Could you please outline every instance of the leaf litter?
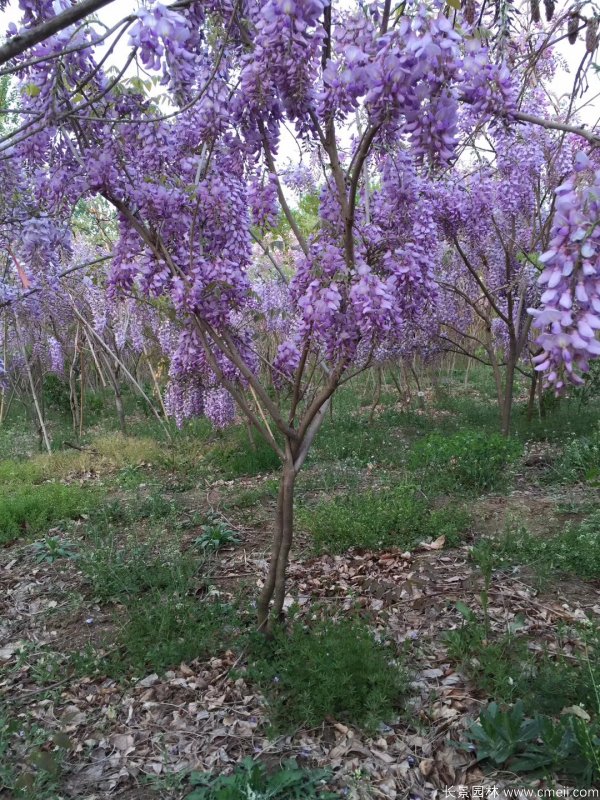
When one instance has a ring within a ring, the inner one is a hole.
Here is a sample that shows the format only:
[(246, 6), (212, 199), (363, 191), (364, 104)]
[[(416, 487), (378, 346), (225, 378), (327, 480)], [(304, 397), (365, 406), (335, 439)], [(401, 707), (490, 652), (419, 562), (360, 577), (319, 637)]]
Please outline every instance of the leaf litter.
[[(239, 656), (229, 650), (203, 662), (184, 663), (161, 676), (153, 672), (128, 685), (103, 677), (63, 678), (39, 686), (23, 653), (29, 649), (67, 650), (84, 637), (91, 641), (94, 627), (85, 620), (102, 620), (102, 609), (85, 603), (73, 613), (63, 608), (66, 592), (76, 589), (81, 578), (74, 564), (33, 566), (27, 555), (11, 553), (0, 567), (0, 704), (18, 719), (30, 719), (47, 732), (46, 750), (67, 746), (62, 797), (95, 800), (122, 797), (185, 796), (184, 790), (155, 794), (162, 778), (198, 770), (228, 771), (247, 755), (276, 766), (289, 756), (308, 766), (328, 767), (335, 773), (332, 785), (352, 800), (376, 798), (442, 799), (448, 786), (514, 787), (510, 776), (483, 773), (472, 754), (454, 746), (487, 700), (451, 662), (444, 646), (444, 634), (462, 624), (456, 603), (478, 608), (482, 582), (469, 558), (468, 545), (448, 552), (440, 539), (409, 551), (350, 551), (343, 555), (301, 558), (290, 563), (287, 607), (296, 606), (298, 615), (308, 617), (321, 607), (340, 616), (354, 608), (369, 614), (378, 633), (407, 648), (413, 676), (409, 700), (394, 724), (382, 726), (373, 738), (334, 719), (318, 728), (269, 739), (265, 699), (241, 676)], [(503, 631), (518, 618), (523, 630), (534, 637), (541, 651), (551, 641), (558, 623), (576, 623), (600, 613), (600, 591), (586, 584), (584, 605), (580, 593), (543, 596), (515, 574), (496, 575), (490, 590), (489, 617), (493, 630)], [(263, 575), (266, 565), (263, 555), (240, 546), (216, 564), (224, 575)]]

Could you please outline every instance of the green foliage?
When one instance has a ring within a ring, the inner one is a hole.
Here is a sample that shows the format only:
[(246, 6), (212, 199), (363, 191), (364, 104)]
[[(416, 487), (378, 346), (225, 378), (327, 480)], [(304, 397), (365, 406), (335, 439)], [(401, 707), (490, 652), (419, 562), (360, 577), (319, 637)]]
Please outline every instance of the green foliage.
[(187, 591), (199, 565), (198, 560), (188, 553), (182, 553), (176, 543), (166, 543), (159, 538), (142, 541), (130, 536), (124, 539), (110, 528), (103, 532), (93, 531), (87, 544), (81, 551), (79, 561), (80, 568), (91, 584), (94, 596), (103, 602), (122, 599), (126, 596), (138, 595), (151, 590), (161, 590), (183, 592)]
[(582, 786), (592, 786), (600, 776), (600, 724), (576, 709), (557, 720), (536, 713), (531, 719), (526, 717), (523, 703), (519, 702), (504, 711), (495, 703), (491, 703), (480, 715), (478, 722), (473, 724), (466, 735), (475, 745), (478, 760), (489, 760), (497, 767), (504, 767), (516, 773), (527, 772), (558, 773), (568, 776)]
[(204, 526), (202, 535), (196, 538), (192, 544), (204, 551), (216, 551), (226, 546), (239, 543), (240, 539), (239, 535), (228, 526), (225, 522), (218, 520)]
[(24, 483), (10, 485), (4, 488), (0, 500), (0, 544), (8, 543), (22, 536), (43, 532), (56, 523), (77, 517), (86, 512), (98, 497), (97, 493), (80, 486), (48, 483), (34, 486)]
[(45, 405), (54, 409), (59, 413), (63, 415), (67, 415), (71, 413), (70, 396), (70, 389), (68, 383), (62, 380), (56, 374), (50, 373), (44, 377), (43, 390), (43, 396)]
[(127, 608), (127, 620), (119, 635), (120, 647), (106, 664), (106, 670), (109, 674), (118, 675), (132, 672), (137, 675), (143, 675), (153, 672), (161, 673), (183, 662), (189, 662), (197, 658), (207, 658), (227, 648), (235, 639), (237, 618), (231, 606), (203, 601), (188, 595), (153, 590), (142, 597), (132, 599)]
[(249, 509), (266, 500), (276, 499), (278, 495), (279, 483), (278, 479), (267, 479), (255, 487), (245, 488), (225, 499), (223, 506), (238, 509)]
[(289, 632), (279, 629), (272, 640), (259, 639), (255, 642), (248, 675), (259, 684), (268, 699), (273, 724), (276, 729), (288, 730), (300, 725), (317, 726), (327, 719), (334, 718), (373, 731), (380, 722), (391, 719), (398, 704), (407, 687), (407, 676), (394, 649), (376, 641), (368, 626), (356, 619), (348, 619), (341, 621), (318, 621), (308, 629), (299, 621), (294, 622)]
[(589, 435), (580, 437), (570, 436), (565, 444), (562, 455), (557, 464), (553, 467), (552, 476), (561, 482), (570, 483), (582, 481), (598, 482), (600, 478), (600, 427), (596, 427)]
[(317, 550), (340, 553), (351, 547), (374, 549), (390, 547), (409, 547), (426, 538), (446, 535), (449, 544), (457, 544), (469, 523), (469, 514), (460, 507), (453, 507), (431, 510), (425, 498), (413, 485), (399, 485), (392, 489), (375, 492), (353, 493), (322, 502), (312, 509), (301, 509), (299, 513), (299, 523), (311, 533)]
[(44, 479), (44, 472), (40, 465), (34, 461), (30, 460), (6, 460), (0, 462), (0, 487), (7, 484), (24, 483), (28, 483), (32, 484), (40, 482)]
[(230, 776), (216, 776), (210, 773), (192, 773), (190, 781), (195, 789), (185, 800), (263, 800), (334, 800), (339, 796), (324, 790), (323, 785), (330, 775), (325, 770), (312, 770), (300, 768), (293, 759), (285, 762), (280, 770), (269, 774), (263, 763), (246, 757)]
[(76, 557), (76, 552), (75, 547), (72, 543), (62, 540), (57, 537), (53, 537), (47, 536), (44, 540), (36, 542), (33, 546), (37, 563), (53, 563), (58, 560), (63, 559), (71, 559)]
[(530, 564), (540, 575), (547, 576), (554, 574), (576, 575), (586, 580), (596, 580), (600, 578), (600, 510), (597, 510), (578, 524), (568, 523), (561, 532), (544, 536), (533, 535), (523, 526), (507, 531), (492, 544), (499, 564)]
[(56, 800), (59, 796), (63, 765), (72, 744), (68, 736), (59, 732), (52, 733), (39, 725), (24, 714), (15, 715), (6, 707), (0, 705), (0, 794), (18, 800)]
[(238, 428), (226, 433), (226, 437), (213, 447), (208, 457), (208, 463), (218, 469), (225, 479), (230, 479), (240, 476), (250, 476), (273, 471), (282, 466), (279, 458), (270, 446), (260, 437), (256, 436), (253, 444), (249, 441), (247, 429), (243, 428)]
[(462, 670), (484, 695), (509, 704), (521, 696), (527, 713), (539, 712), (558, 715), (565, 708), (581, 704), (585, 709), (594, 709), (597, 704), (597, 688), (600, 684), (600, 630), (584, 628), (580, 633), (585, 643), (585, 652), (580, 651), (569, 658), (562, 655), (562, 641), (557, 641), (557, 653), (553, 655), (547, 652), (538, 653), (529, 649), (527, 638), (519, 634), (524, 622), (518, 617), (503, 634), (493, 636), (471, 609), (461, 603), (456, 607), (464, 618), (462, 625), (446, 634), (445, 640), (449, 657), (460, 665)]
[(453, 435), (445, 436), (439, 433), (433, 433), (414, 445), (409, 460), (409, 466), (422, 473), (425, 484), (439, 491), (448, 492), (472, 491), (477, 492), (496, 490), (506, 487), (509, 467), (515, 462), (522, 452), (522, 446), (518, 441), (504, 437), (499, 434), (470, 431), (463, 431)]

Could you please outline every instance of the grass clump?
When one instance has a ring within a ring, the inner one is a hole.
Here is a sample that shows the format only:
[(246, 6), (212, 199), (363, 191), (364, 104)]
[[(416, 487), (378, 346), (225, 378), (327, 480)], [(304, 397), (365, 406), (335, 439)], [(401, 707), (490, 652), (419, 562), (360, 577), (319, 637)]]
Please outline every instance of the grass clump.
[(438, 433), (430, 434), (414, 445), (409, 460), (409, 466), (422, 474), (425, 484), (442, 492), (477, 492), (502, 489), (506, 487), (509, 468), (522, 453), (522, 444), (513, 439), (508, 439), (498, 434), (473, 431), (463, 431), (449, 436)]
[(376, 641), (370, 629), (362, 622), (352, 619), (339, 621), (319, 621), (307, 628), (299, 621), (294, 622), (289, 633), (279, 629), (272, 640), (256, 641), (249, 669), (250, 678), (256, 681), (267, 696), (274, 729), (287, 730), (303, 725), (315, 727), (331, 717), (373, 732), (379, 723), (393, 718), (399, 702), (407, 687), (407, 675), (394, 649)]
[(4, 489), (0, 501), (0, 544), (6, 544), (22, 536), (46, 532), (49, 527), (59, 522), (75, 518), (88, 511), (97, 499), (97, 494), (81, 486), (57, 484), (42, 484), (34, 486), (25, 483), (20, 485), (10, 485)]
[(130, 536), (124, 540), (116, 534), (112, 528), (103, 534), (96, 534), (82, 550), (79, 557), (79, 566), (91, 585), (95, 597), (102, 602), (120, 600), (127, 596), (139, 595), (150, 590), (187, 591), (198, 569), (199, 561), (188, 553), (182, 553), (176, 545), (168, 544), (155, 536), (154, 540), (140, 541)]
[(312, 534), (316, 550), (340, 553), (351, 547), (378, 549), (390, 547), (409, 547), (425, 538), (445, 536), (447, 544), (454, 545), (460, 541), (461, 535), (469, 524), (469, 515), (464, 509), (453, 507), (433, 510), (414, 486), (400, 485), (391, 489), (347, 495), (322, 502), (312, 509), (302, 509), (299, 514), (300, 524)]
[(245, 428), (236, 428), (226, 434), (226, 438), (214, 446), (207, 459), (209, 464), (218, 470), (227, 480), (242, 476), (251, 476), (276, 470), (282, 465), (279, 458), (270, 446), (259, 436), (251, 443)]
[(600, 580), (600, 509), (579, 523), (568, 523), (562, 531), (545, 537), (533, 535), (523, 526), (507, 531), (502, 537), (492, 544), (500, 564), (526, 564), (532, 566), (542, 578), (554, 574), (575, 575), (585, 580)]
[(139, 676), (154, 672), (161, 673), (184, 662), (188, 663), (197, 658), (207, 658), (226, 649), (234, 641), (237, 622), (236, 611), (228, 605), (203, 601), (189, 595), (154, 590), (143, 597), (134, 599), (127, 608), (127, 619), (119, 634), (119, 649), (107, 662), (107, 672), (115, 676), (131, 673)]
[(571, 435), (564, 446), (562, 455), (553, 469), (552, 476), (559, 481), (567, 483), (582, 482), (597, 482), (600, 478), (600, 427), (597, 427), (590, 435), (578, 437)]

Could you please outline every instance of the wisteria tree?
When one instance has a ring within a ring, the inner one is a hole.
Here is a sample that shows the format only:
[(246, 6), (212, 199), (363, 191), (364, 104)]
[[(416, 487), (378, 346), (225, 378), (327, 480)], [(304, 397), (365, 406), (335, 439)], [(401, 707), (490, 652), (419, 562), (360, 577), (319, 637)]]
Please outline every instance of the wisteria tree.
[[(28, 199), (27, 212), (5, 220), (15, 236), (29, 216), (67, 227), (81, 198), (103, 197), (116, 211), (119, 229), (112, 255), (110, 293), (144, 296), (173, 311), (174, 319), (166, 319), (159, 337), (172, 362), (166, 405), (178, 419), (205, 413), (217, 426), (230, 423), (237, 409), (280, 456), (282, 471), (270, 565), (258, 603), (258, 626), (268, 629), (283, 610), (286, 568), (292, 543), (294, 484), (336, 390), (385, 352), (394, 350), (435, 306), (434, 264), (440, 250), (435, 219), (437, 177), (457, 168), (458, 145), (491, 123), (510, 126), (525, 122), (570, 130), (572, 125), (523, 112), (503, 59), (510, 16), (508, 3), (489, 8), (468, 2), (461, 14), (457, 2), (338, 4), (322, 0), (181, 0), (170, 6), (150, 2), (109, 30), (82, 15), (69, 28), (56, 21), (77, 7), (60, 0), (20, 0), (25, 30), (9, 57), (19, 80), (19, 123), (0, 145), (2, 182), (10, 196)], [(292, 193), (308, 177), (320, 186), (319, 225), (307, 236), (291, 208)], [(282, 213), (294, 237), (285, 254), (273, 254), (264, 234)], [(302, 157), (296, 170), (283, 170), (280, 157), (290, 131)], [(119, 42), (128, 42), (128, 55), (115, 67)], [(131, 75), (132, 66), (149, 77), (149, 83)], [(583, 143), (597, 141), (591, 132), (580, 131)]]
[(534, 398), (538, 374), (532, 370), (531, 356), (538, 352), (531, 329), (532, 317), (526, 311), (540, 299), (537, 284), (540, 272), (538, 254), (547, 250), (555, 209), (554, 192), (564, 177), (572, 172), (578, 143), (573, 136), (565, 137), (554, 132), (536, 130), (526, 125), (517, 129), (499, 129), (487, 133), (485, 145), (478, 150), (479, 159), (465, 175), (455, 175), (446, 187), (440, 187), (439, 223), (440, 233), (449, 246), (436, 271), (441, 303), (437, 320), (441, 323), (440, 338), (450, 351), (460, 353), (491, 367), (496, 388), (502, 433), (509, 435), (515, 373), (520, 370), (530, 377)]

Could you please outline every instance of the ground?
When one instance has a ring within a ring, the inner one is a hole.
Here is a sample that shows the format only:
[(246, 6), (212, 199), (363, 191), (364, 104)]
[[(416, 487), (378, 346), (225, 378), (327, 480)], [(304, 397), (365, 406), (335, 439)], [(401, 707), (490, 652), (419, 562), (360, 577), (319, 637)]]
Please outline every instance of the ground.
[(264, 447), (251, 448), (243, 425), (220, 434), (194, 423), (169, 443), (131, 406), (129, 438), (110, 432), (111, 418), (101, 409), (80, 441), (55, 422), (55, 442), (70, 442), (50, 457), (37, 455), (23, 419), (10, 420), (0, 435), (9, 458), (0, 463), (0, 543), (0, 798), (184, 798), (190, 793), (190, 771), (227, 772), (246, 755), (265, 762), (271, 771), (293, 756), (301, 767), (327, 767), (330, 789), (350, 798), (445, 797), (447, 787), (552, 787), (585, 785), (585, 775), (554, 766), (516, 775), (509, 760), (480, 759), (468, 729), (493, 700), (508, 709), (523, 698), (528, 718), (538, 709), (559, 722), (566, 709), (592, 727), (600, 711), (591, 700), (600, 676), (600, 559), (597, 478), (600, 463), (596, 405), (570, 398), (528, 424), (518, 401), (510, 445), (496, 435), (497, 419), (486, 376), (471, 372), (469, 384), (458, 374), (426, 390), (411, 404), (388, 387), (374, 413), (370, 407), (374, 387), (368, 380), (343, 392), (298, 483), (296, 543), (290, 568), (286, 612), (303, 626), (351, 619), (368, 628), (388, 662), (401, 665), (404, 682), (391, 711), (371, 725), (353, 723), (351, 705), (298, 721), (284, 692), (298, 689), (282, 674), (266, 680), (253, 636), (253, 603), (265, 572), (277, 487), (276, 461)]

